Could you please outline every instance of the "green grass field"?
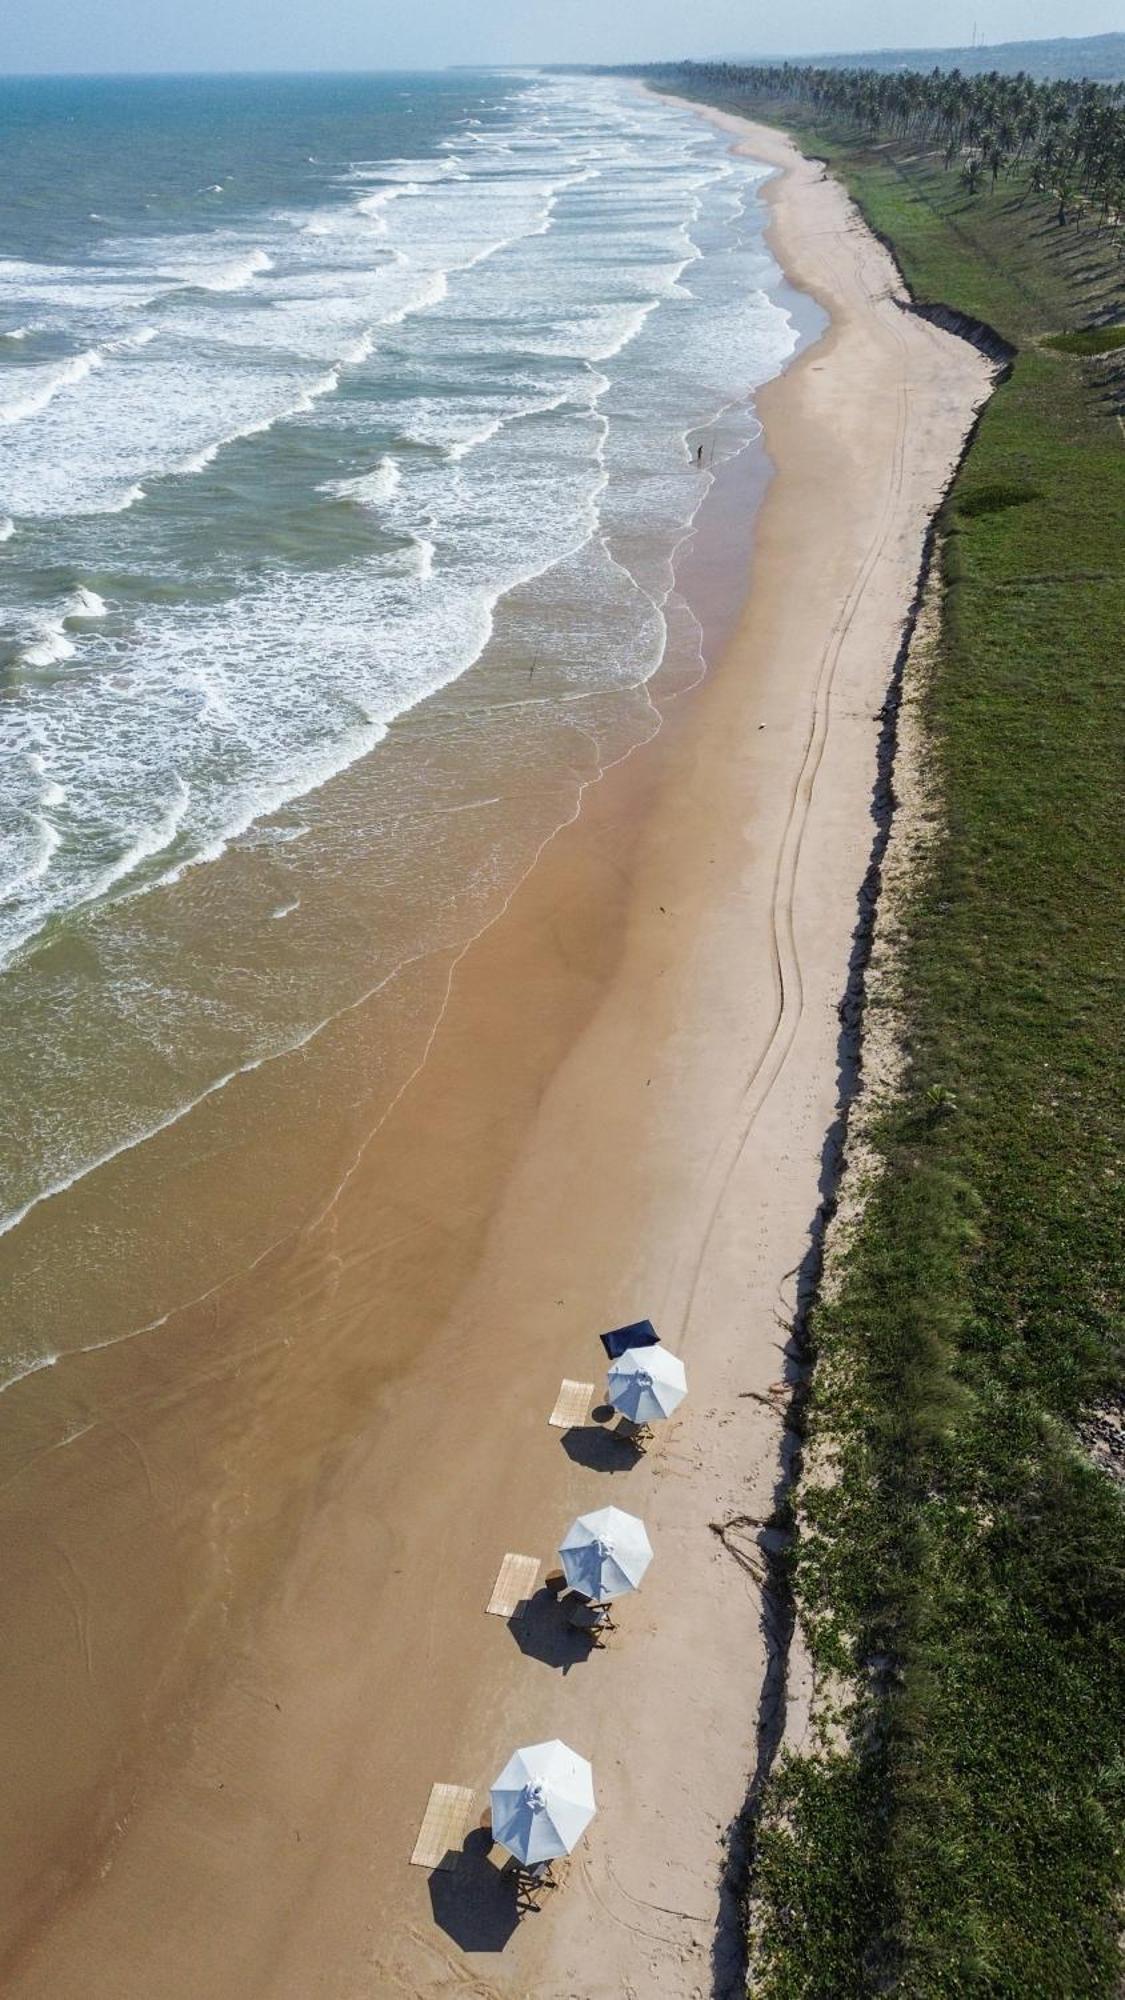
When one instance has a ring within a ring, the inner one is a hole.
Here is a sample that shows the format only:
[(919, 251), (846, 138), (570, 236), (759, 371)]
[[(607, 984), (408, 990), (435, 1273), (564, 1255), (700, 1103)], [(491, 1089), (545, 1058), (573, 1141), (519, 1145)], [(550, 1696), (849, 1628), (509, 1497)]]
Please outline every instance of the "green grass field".
[(1120, 1491), (1078, 1443), (1082, 1418), (1119, 1384), (1122, 1115), (1122, 664), (1125, 653), (1125, 454), (1120, 343), (1125, 266), (1096, 231), (1057, 227), (1053, 205), (1009, 178), (973, 199), (936, 156), (811, 127), (803, 114), (725, 102), (790, 128), (806, 150), (826, 157), (894, 251), (917, 300), (950, 305), (990, 325), (1017, 349), (1010, 377), (990, 402), (941, 520), (942, 627), (925, 711), (945, 829), (907, 912), (900, 957), (907, 1081), (874, 1133), (884, 1170), (873, 1184), (835, 1299), (814, 1309), (809, 1429), (839, 1457), (836, 1484), (804, 1483), (792, 1583), (819, 1662), (842, 1671), (855, 1692), (846, 1751), (781, 1762), (767, 1790), (753, 1865), (752, 1991), (782, 2000), (861, 1995), (1106, 1997), (1121, 1990), (1118, 1931), (1125, 1793), (1125, 1528)]

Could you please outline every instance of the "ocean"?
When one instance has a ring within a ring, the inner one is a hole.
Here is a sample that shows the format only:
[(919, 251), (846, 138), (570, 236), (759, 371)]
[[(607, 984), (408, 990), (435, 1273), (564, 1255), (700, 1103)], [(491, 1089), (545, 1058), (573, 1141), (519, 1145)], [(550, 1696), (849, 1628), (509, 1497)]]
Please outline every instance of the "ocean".
[[(685, 688), (704, 671), (703, 613), (677, 585), (703, 506), (723, 468), (756, 448), (753, 391), (781, 369), (800, 339), (792, 301), (763, 239), (762, 169), (700, 121), (613, 78), (462, 71), (434, 76), (9, 81), (0, 85), (0, 1066), (0, 1215), (9, 1315), (0, 1338), (1, 1384), (161, 1325), (309, 1222), (423, 1059), (458, 955), (497, 911), (599, 774), (660, 727), (652, 687)], [(339, 1145), (310, 1155), (303, 1134), (335, 1119)]]

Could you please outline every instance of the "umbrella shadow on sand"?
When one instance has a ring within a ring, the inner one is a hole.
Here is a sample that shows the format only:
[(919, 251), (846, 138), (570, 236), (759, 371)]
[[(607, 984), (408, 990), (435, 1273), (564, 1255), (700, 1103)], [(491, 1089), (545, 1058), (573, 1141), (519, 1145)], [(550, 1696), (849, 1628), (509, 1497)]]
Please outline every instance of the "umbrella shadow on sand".
[[(643, 1454), (633, 1439), (628, 1425), (620, 1422), (608, 1428), (603, 1408), (593, 1412), (594, 1421), (588, 1425), (573, 1426), (562, 1434), (561, 1443), (571, 1461), (589, 1470), (612, 1473), (627, 1472), (638, 1464)], [(618, 1415), (610, 1406), (604, 1406), (610, 1418)]]
[(513, 1874), (503, 1872), (491, 1857), (493, 1849), (491, 1832), (482, 1827), (470, 1832), (456, 1856), (453, 1864), (433, 1871), (428, 1880), (434, 1921), (463, 1952), (502, 1952), (524, 1915)]
[(508, 1621), (508, 1627), (522, 1654), (567, 1673), (572, 1666), (583, 1663), (597, 1647), (590, 1630), (578, 1629), (568, 1622), (566, 1612), (556, 1593), (544, 1587), (539, 1589)]

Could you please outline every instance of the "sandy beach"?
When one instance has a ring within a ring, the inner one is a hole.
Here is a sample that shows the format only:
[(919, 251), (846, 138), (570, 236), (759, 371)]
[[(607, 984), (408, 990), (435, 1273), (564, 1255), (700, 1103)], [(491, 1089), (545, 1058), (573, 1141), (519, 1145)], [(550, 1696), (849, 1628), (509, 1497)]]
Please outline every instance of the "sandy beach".
[[(48, 1446), (2, 1496), (4, 1540), (58, 1585), (11, 1703), (26, 1761), (13, 1779), (22, 1837), (4, 1861), (4, 1992), (14, 2000), (340, 2000), (403, 1995), (689, 2000), (741, 1990), (737, 1922), (724, 1888), (728, 1838), (754, 1774), (769, 1635), (763, 1627), (759, 1538), (784, 1472), (789, 1333), (846, 1079), (838, 1016), (871, 849), (879, 717), (916, 587), (925, 532), (991, 377), (975, 348), (908, 312), (894, 267), (835, 184), (777, 133), (714, 114), (734, 140), (774, 166), (772, 240), (787, 277), (830, 313), (831, 330), (757, 399), (775, 474), (755, 524), (744, 610), (719, 666), (697, 690), (667, 698), (660, 733), (586, 790), (578, 819), (550, 841), (497, 920), (448, 963), (445, 1010), (378, 1134), (359, 1138), (313, 1222), (186, 1318), (176, 1364), (154, 1361), (143, 1395), (126, 1393), (128, 1356), (90, 1357), (85, 1386), (116, 1413), (83, 1461)], [(593, 1760), (600, 1812), (557, 1893), (521, 1923), (479, 1842), (452, 1872), (407, 1865), (432, 1783), (470, 1787), (473, 1825), (512, 1746), (557, 1734)], [(611, 1500), (645, 1517), (657, 1559), (607, 1647), (586, 1657), (543, 1618), (510, 1623), (483, 1610), (506, 1550), (552, 1560), (572, 1515)], [(599, 1381), (599, 1330), (648, 1313), (689, 1368), (690, 1400), (647, 1457), (636, 1461), (593, 1422), (562, 1433), (546, 1422), (563, 1376)], [(159, 1560), (131, 1627), (102, 1628), (89, 1583), (142, 1516), (156, 1520)], [(234, 1382), (217, 1364), (233, 1326), (256, 1330)], [(138, 1705), (138, 1660), (162, 1662)], [(232, 1562), (256, 1587), (223, 1593)], [(173, 1656), (157, 1640), (172, 1625), (183, 1635)]]

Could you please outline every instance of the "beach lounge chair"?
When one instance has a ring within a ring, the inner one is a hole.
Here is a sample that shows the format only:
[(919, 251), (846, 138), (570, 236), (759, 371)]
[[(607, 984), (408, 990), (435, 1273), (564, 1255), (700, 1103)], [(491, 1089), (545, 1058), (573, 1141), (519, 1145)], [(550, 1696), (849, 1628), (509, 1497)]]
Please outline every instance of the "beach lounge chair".
[(648, 1423), (637, 1423), (623, 1416), (617, 1425), (618, 1433), (624, 1442), (640, 1453), (646, 1453), (653, 1441), (655, 1432)]
[(528, 1865), (520, 1862), (514, 1857), (510, 1857), (503, 1871), (514, 1883), (518, 1909), (526, 1911), (537, 1911), (541, 1908), (540, 1898), (543, 1892), (560, 1886), (554, 1872), (554, 1865), (550, 1860)]
[(569, 1601), (564, 1608), (567, 1623), (570, 1628), (588, 1638), (594, 1647), (604, 1647), (606, 1635), (610, 1630), (616, 1629), (604, 1608), (593, 1606), (578, 1598)]

